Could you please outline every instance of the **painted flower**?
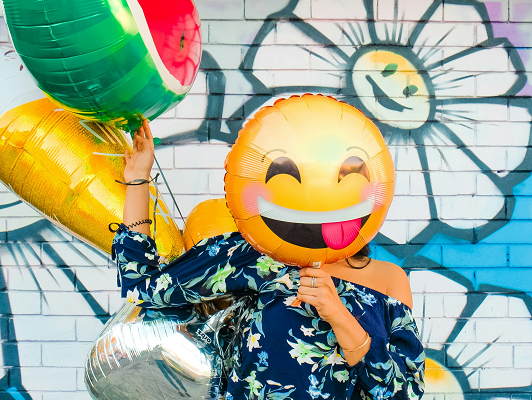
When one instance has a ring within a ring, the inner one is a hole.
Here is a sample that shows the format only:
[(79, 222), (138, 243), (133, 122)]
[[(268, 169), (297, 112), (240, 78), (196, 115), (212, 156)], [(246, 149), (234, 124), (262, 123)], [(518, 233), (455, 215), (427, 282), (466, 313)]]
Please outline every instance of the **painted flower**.
[(155, 256), (154, 254), (149, 253), (145, 253), (145, 257), (150, 260), (154, 260)]
[(293, 348), (289, 352), (292, 358), (296, 358), (299, 364), (307, 363), (310, 364), (316, 364), (312, 359), (314, 357), (322, 357), (322, 354), (320, 354), (319, 349), (315, 346), (304, 342), (297, 338), (297, 343), (293, 343), (289, 341), (286, 342)]
[[(499, 228), (501, 217), (505, 217), (513, 186), (525, 179), (525, 174), (513, 173), (524, 161), (530, 150), (531, 112), (525, 101), (508, 101), (507, 97), (517, 94), (524, 86), (527, 77), (516, 72), (525, 70), (516, 50), (507, 39), (494, 37), (484, 3), (471, 0), (447, 3), (443, 22), (444, 2), (436, 0), (407, 1), (395, 0), (332, 0), (313, 4), (313, 14), (320, 15), (320, 20), (309, 19), (297, 11), (306, 9), (295, 6), (293, 13), (287, 12), (286, 19), (300, 20), (283, 22), (277, 30), (270, 22), (264, 24), (257, 47), (247, 53), (242, 66), (253, 73), (245, 75), (252, 85), (281, 97), (310, 92), (330, 94), (354, 105), (375, 121), (390, 148), (397, 174), (395, 197), (380, 233), (397, 243), (429, 241), (436, 232), (463, 238), (482, 238)], [(262, 105), (254, 98), (241, 108), (246, 117), (252, 116), (260, 106), (271, 105), (277, 97)], [(294, 58), (311, 66), (293, 72)], [(397, 249), (402, 252), (415, 251), (413, 247)], [(292, 57), (283, 57), (288, 48)], [(261, 46), (261, 42), (279, 44)]]
[[(467, 287), (433, 271), (412, 271), (410, 277), (414, 301), (413, 314), (417, 322), (427, 358), (424, 378), (426, 394), (443, 393), (456, 393), (456, 399), (464, 398), (462, 392), (477, 391), (481, 398), (491, 398), (492, 392), (502, 390), (519, 392), (523, 388), (532, 386), (532, 375), (517, 373), (515, 367), (529, 365), (529, 353), (519, 345), (532, 336), (532, 318), (530, 306), (522, 295), (514, 294), (486, 294), (480, 295), (476, 292), (470, 293)], [(421, 377), (415, 377), (412, 385), (420, 383)], [(491, 377), (488, 379), (478, 379), (481, 374)], [(465, 375), (463, 368), (467, 368)]]
[(238, 375), (237, 375), (235, 370), (233, 369), (231, 373), (231, 375), (230, 379), (235, 383), (239, 381)]
[(171, 277), (167, 272), (156, 279), (156, 287), (154, 293), (158, 293), (159, 291), (164, 289), (165, 291), (168, 287), (168, 286), (172, 284), (172, 279)]
[(253, 349), (254, 348), (261, 348), (260, 344), (259, 346), (259, 342), (261, 335), (262, 334), (251, 334), (251, 330), (248, 336), (247, 343), (248, 350), (251, 352)]
[(260, 257), (257, 261), (256, 266), (258, 270), (259, 277), (264, 277), (268, 275), (273, 272), (278, 273), (280, 269), (284, 268), (284, 264), (280, 263), (265, 255)]

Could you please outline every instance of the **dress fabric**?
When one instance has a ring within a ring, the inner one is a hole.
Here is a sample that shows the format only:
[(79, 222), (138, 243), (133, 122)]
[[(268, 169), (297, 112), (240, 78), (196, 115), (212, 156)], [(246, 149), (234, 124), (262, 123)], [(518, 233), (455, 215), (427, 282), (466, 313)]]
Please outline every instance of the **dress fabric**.
[(306, 303), (297, 306), (291, 305), (296, 298), (299, 282), (299, 271), (297, 267), (287, 266), (257, 252), (237, 233), (230, 233), (203, 240), (171, 264), (160, 263), (154, 241), (146, 235), (129, 230), (124, 224), (120, 226), (113, 243), (113, 256), (117, 261), (122, 296), (142, 307), (155, 309), (201, 302), (229, 294), (237, 296), (251, 294), (255, 299), (254, 306), (245, 315), (240, 339), (234, 353), (225, 396), (226, 400), (260, 399), (269, 400), (327, 399), (331, 400), (358, 399), (420, 399), (423, 393), (424, 352), (411, 310), (399, 301), (372, 289), (333, 277), (340, 299), (371, 337), (370, 349), (363, 359), (354, 366), (349, 366), (329, 324), (320, 318), (315, 308)]

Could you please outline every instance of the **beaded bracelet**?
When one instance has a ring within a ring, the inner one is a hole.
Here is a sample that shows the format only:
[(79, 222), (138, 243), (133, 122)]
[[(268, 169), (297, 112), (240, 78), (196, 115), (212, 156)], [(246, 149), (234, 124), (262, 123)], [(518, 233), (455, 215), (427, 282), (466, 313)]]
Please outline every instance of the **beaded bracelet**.
[(142, 221), (135, 222), (129, 225), (128, 226), (127, 224), (128, 228), (132, 228), (136, 226), (142, 225), (143, 224), (147, 224), (151, 225), (153, 221), (150, 219), (146, 219), (144, 220), (140, 220)]
[(356, 348), (352, 349), (348, 349), (342, 348), (344, 353), (347, 352), (355, 352), (363, 348), (368, 342), (370, 338), (369, 334), (366, 331), (366, 339), (363, 344), (359, 346)]

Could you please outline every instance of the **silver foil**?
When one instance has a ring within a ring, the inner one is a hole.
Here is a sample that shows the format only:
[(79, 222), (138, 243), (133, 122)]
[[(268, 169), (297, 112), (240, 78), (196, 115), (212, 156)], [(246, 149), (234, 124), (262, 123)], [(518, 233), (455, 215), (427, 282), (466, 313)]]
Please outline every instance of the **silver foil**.
[(203, 316), (192, 306), (172, 309), (156, 310), (146, 310), (126, 302), (108, 322), (90, 350), (85, 369), (85, 384), (92, 398), (98, 400), (175, 399), (179, 398), (200, 399), (216, 399), (223, 388), (225, 381), (223, 363), (231, 356), (226, 352), (231, 350), (238, 332), (236, 320), (244, 302), (241, 301), (211, 316)]

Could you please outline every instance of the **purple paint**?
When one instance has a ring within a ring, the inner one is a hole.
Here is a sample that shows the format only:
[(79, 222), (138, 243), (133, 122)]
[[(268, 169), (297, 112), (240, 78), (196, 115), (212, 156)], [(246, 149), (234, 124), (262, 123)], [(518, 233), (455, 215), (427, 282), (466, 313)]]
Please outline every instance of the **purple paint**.
[(487, 9), (490, 21), (506, 21), (503, 14), (502, 4), (499, 2), (488, 2), (484, 3)]

